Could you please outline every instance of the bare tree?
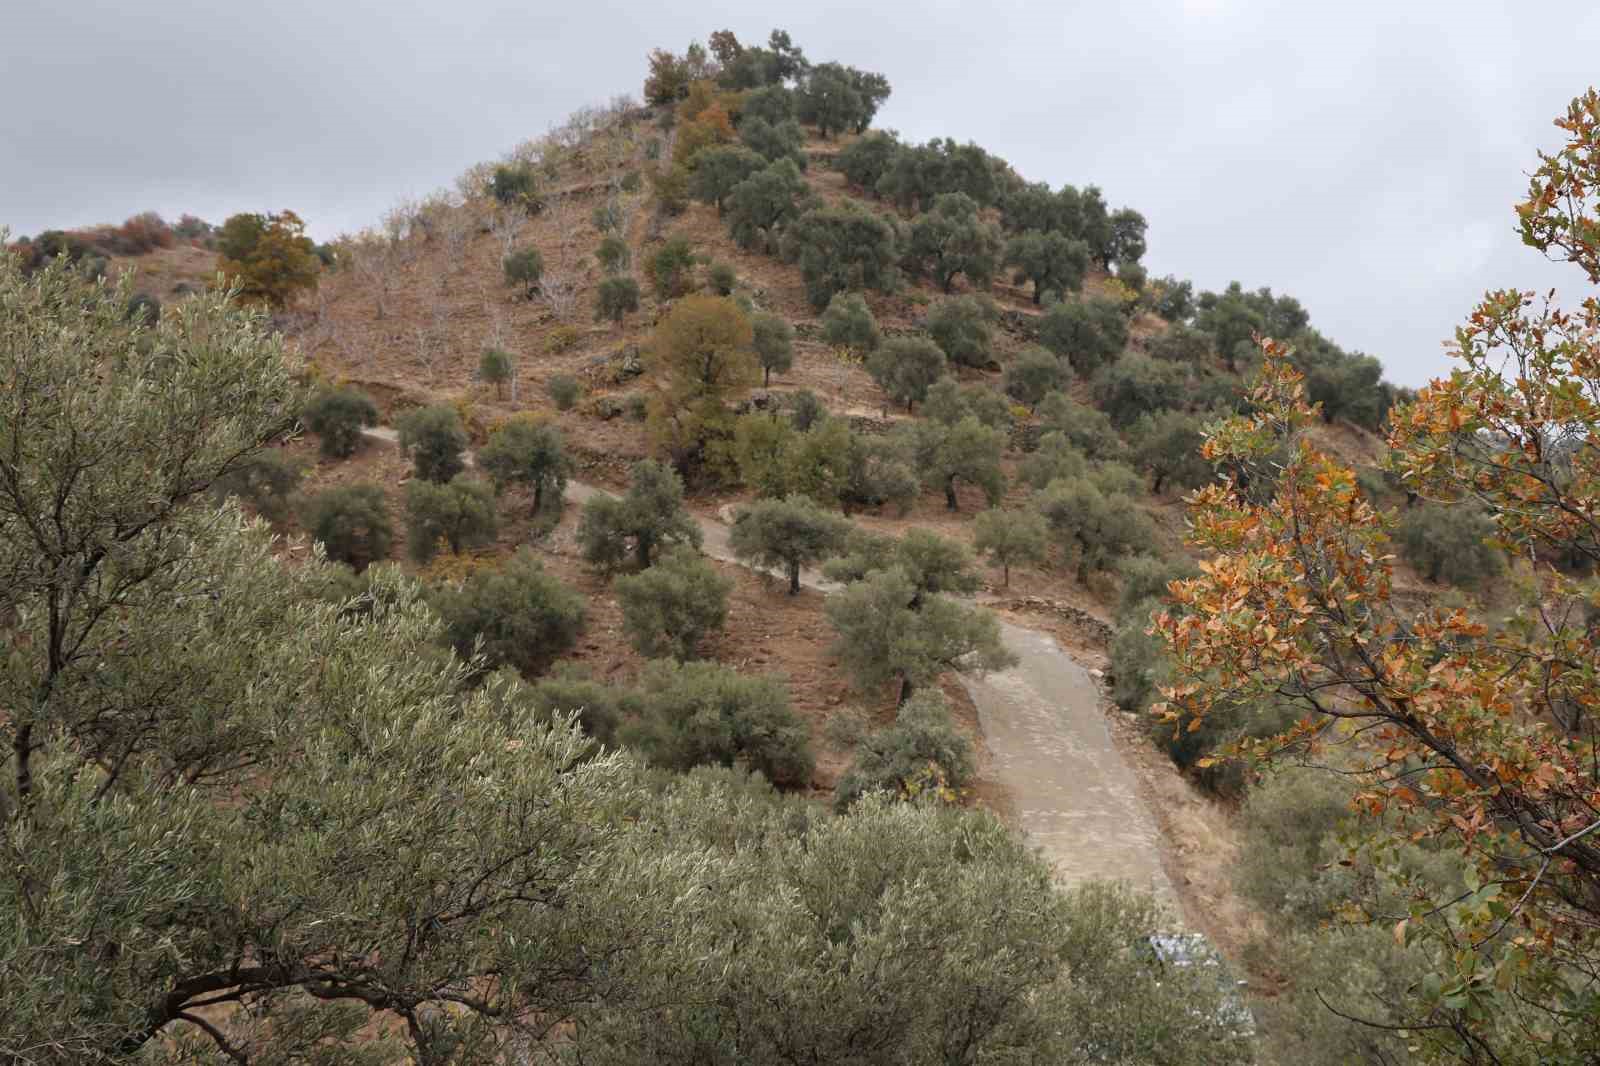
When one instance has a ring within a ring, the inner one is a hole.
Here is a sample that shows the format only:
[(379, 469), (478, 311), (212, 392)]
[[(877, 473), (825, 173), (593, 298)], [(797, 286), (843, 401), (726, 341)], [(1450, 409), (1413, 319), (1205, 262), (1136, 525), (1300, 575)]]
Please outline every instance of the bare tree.
[(352, 269), (361, 282), (373, 295), (378, 320), (386, 319), (388, 311), (388, 299), (397, 284), (400, 264), (394, 242), (385, 235), (367, 231), (345, 243)]

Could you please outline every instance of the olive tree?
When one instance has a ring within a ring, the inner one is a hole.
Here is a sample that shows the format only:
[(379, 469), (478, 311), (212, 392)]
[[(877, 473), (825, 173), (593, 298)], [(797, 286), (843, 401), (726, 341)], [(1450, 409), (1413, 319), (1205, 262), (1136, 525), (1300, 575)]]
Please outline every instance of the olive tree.
[(308, 428), (319, 435), (321, 452), (324, 456), (338, 458), (348, 457), (356, 451), (362, 440), (362, 428), (378, 425), (378, 409), (371, 397), (359, 388), (347, 387), (320, 388), (305, 403), (301, 415)]
[(1112, 301), (1095, 298), (1084, 300), (1064, 300), (1052, 306), (1041, 319), (1039, 326), (1039, 342), (1057, 355), (1068, 359), (1079, 375), (1088, 376), (1117, 357), (1128, 344), (1128, 324), (1120, 308)]
[(840, 293), (833, 296), (821, 318), (823, 337), (830, 344), (850, 348), (859, 352), (872, 352), (881, 344), (881, 336), (875, 320), (864, 298), (858, 293)]
[(510, 665), (529, 678), (539, 674), (574, 644), (587, 615), (582, 596), (545, 571), (538, 558), (525, 547), (497, 569), (475, 569), (459, 587), (445, 587), (434, 596), (434, 604), (444, 622), (444, 639), (463, 659), (478, 653), (487, 669)]
[(913, 409), (914, 404), (925, 397), (930, 386), (944, 374), (946, 365), (945, 355), (938, 345), (924, 338), (900, 337), (889, 341), (872, 352), (867, 361), (868, 372), (893, 402), (904, 404), (908, 413)]
[(799, 594), (801, 567), (818, 563), (843, 549), (850, 524), (848, 520), (824, 510), (808, 497), (792, 495), (781, 499), (765, 499), (740, 510), (730, 531), (729, 544), (737, 558), (760, 567), (781, 567), (788, 578), (790, 595)]
[(612, 584), (623, 613), (623, 627), (636, 651), (650, 658), (668, 656), (681, 661), (695, 657), (698, 647), (707, 635), (722, 628), (727, 619), (728, 597), (734, 585), (733, 578), (720, 575), (714, 566), (693, 548), (679, 545), (664, 553), (654, 566), (635, 574), (618, 576)]
[(563, 437), (558, 427), (549, 422), (520, 416), (509, 421), (494, 431), (486, 444), (477, 454), (477, 465), (493, 479), (497, 493), (516, 483), (527, 487), (533, 493), (533, 512), (539, 513), (547, 502), (552, 501), (559, 507), (574, 466), (565, 450)]
[(956, 276), (964, 276), (973, 287), (987, 287), (994, 274), (1000, 250), (1000, 237), (997, 229), (980, 217), (978, 204), (966, 193), (952, 192), (935, 197), (931, 210), (915, 218), (911, 226), (904, 261), (914, 273), (930, 275), (945, 293), (950, 293)]
[(729, 193), (745, 179), (767, 167), (768, 160), (749, 148), (737, 145), (724, 145), (705, 149), (695, 156), (689, 184), (690, 193), (694, 198), (716, 207), (721, 217)]
[(398, 423), (400, 448), (411, 456), (416, 477), (442, 484), (451, 480), (465, 467), (464, 452), (469, 440), (456, 408), (445, 405), (434, 405), (415, 410), (402, 417)]
[(980, 368), (987, 366), (992, 361), (991, 309), (984, 300), (972, 296), (941, 299), (928, 314), (925, 325), (929, 334), (950, 361), (959, 365)]
[(992, 509), (978, 515), (975, 522), (974, 549), (1003, 567), (1003, 586), (1008, 588), (1011, 566), (1043, 563), (1048, 552), (1048, 528), (1043, 518), (1036, 512)]
[(406, 496), (408, 548), (413, 559), (424, 564), (434, 558), (442, 541), (453, 554), (459, 554), (463, 547), (481, 545), (493, 539), (498, 526), (492, 488), (484, 483), (459, 476), (445, 485), (418, 478), (408, 482)]
[(328, 557), (349, 564), (359, 572), (372, 563), (387, 558), (392, 544), (393, 531), (388, 512), (387, 498), (381, 486), (369, 483), (358, 483), (328, 488), (305, 499), (301, 506), (301, 522), (314, 541), (322, 545)]
[(1061, 297), (1081, 290), (1089, 262), (1090, 252), (1087, 244), (1060, 232), (1029, 231), (1012, 238), (1005, 247), (1004, 264), (1014, 269), (1014, 281), (1019, 284), (1032, 282), (1032, 302), (1038, 306), (1047, 293)]
[(1066, 382), (1066, 375), (1059, 358), (1049, 351), (1037, 346), (1030, 346), (1019, 354), (1005, 372), (1004, 387), (1007, 394), (1033, 411), (1048, 393), (1059, 390)]
[(784, 242), (786, 256), (798, 263), (810, 302), (816, 310), (824, 309), (836, 293), (866, 288), (887, 292), (898, 286), (897, 252), (894, 226), (881, 217), (850, 202), (839, 206), (818, 207), (806, 212), (787, 227)]
[(793, 365), (793, 329), (783, 317), (770, 313), (758, 313), (751, 318), (752, 336), (752, 347), (763, 371), (763, 386), (770, 385), (771, 372), (786, 373)]
[(680, 543), (698, 547), (702, 539), (700, 527), (683, 506), (683, 482), (671, 468), (653, 460), (643, 460), (632, 468), (629, 490), (621, 497), (597, 495), (585, 504), (577, 533), (584, 560), (602, 571), (616, 570), (631, 557), (640, 570), (650, 567), (662, 546)]

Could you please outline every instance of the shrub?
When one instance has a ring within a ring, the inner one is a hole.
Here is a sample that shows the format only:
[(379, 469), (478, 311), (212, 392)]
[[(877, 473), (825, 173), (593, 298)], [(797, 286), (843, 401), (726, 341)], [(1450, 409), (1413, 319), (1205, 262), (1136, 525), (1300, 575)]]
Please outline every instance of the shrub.
[(157, 212), (144, 212), (130, 217), (120, 226), (108, 231), (106, 242), (112, 255), (140, 256), (160, 248), (171, 247), (174, 243), (174, 233)]
[(582, 387), (573, 376), (565, 374), (557, 374), (550, 377), (546, 384), (546, 392), (557, 409), (561, 411), (568, 411), (576, 404), (582, 393)]
[(602, 279), (596, 290), (596, 321), (608, 320), (615, 324), (620, 324), (627, 314), (638, 311), (640, 304), (640, 288), (636, 280), (630, 276), (615, 275)]
[(398, 422), (400, 447), (411, 454), (415, 476), (441, 484), (449, 481), (465, 468), (463, 454), (470, 440), (455, 408), (442, 404), (418, 409), (403, 416)]
[(879, 347), (881, 339), (877, 325), (864, 298), (858, 293), (841, 293), (833, 296), (821, 318), (823, 337), (831, 345), (848, 347), (861, 352), (871, 352)]
[(688, 207), (688, 198), (689, 171), (681, 165), (663, 163), (647, 170), (647, 176), (660, 211), (667, 215), (679, 215)]
[(342, 458), (353, 454), (361, 442), (363, 428), (377, 425), (379, 411), (369, 394), (352, 387), (329, 388), (325, 386), (314, 393), (302, 411), (302, 418), (310, 429), (319, 435), (321, 454), (327, 457)]
[(616, 234), (609, 234), (602, 239), (596, 253), (596, 260), (605, 273), (616, 274), (626, 270), (631, 264), (631, 251), (626, 241)]
[(642, 655), (653, 658), (669, 656), (681, 661), (694, 658), (701, 641), (709, 634), (722, 628), (726, 621), (728, 597), (735, 580), (723, 576), (693, 548), (678, 546), (666, 552), (656, 564), (638, 574), (618, 576), (613, 585), (623, 613), (623, 626), (633, 647)]
[(1120, 354), (1127, 344), (1128, 329), (1126, 320), (1116, 302), (1100, 299), (1061, 301), (1048, 310), (1039, 323), (1039, 342), (1057, 355), (1068, 359), (1080, 375), (1089, 376)]
[(1005, 372), (1004, 385), (1005, 393), (1034, 411), (1047, 394), (1060, 389), (1066, 383), (1060, 359), (1047, 350), (1037, 346), (1030, 346), (1018, 355)]
[(237, 497), (250, 504), (259, 515), (277, 524), (288, 516), (291, 497), (302, 477), (301, 465), (278, 449), (261, 451), (213, 482), (212, 493), (216, 498)]
[(800, 574), (803, 566), (816, 564), (838, 552), (844, 547), (850, 523), (841, 517), (826, 512), (807, 496), (791, 495), (782, 499), (765, 499), (740, 510), (730, 531), (729, 542), (736, 558), (762, 568), (781, 568), (788, 579), (790, 596), (800, 592)]
[(1096, 375), (1093, 385), (1094, 399), (1116, 427), (1125, 428), (1145, 414), (1180, 407), (1184, 404), (1189, 392), (1188, 372), (1183, 366), (1159, 360), (1134, 352), (1128, 352), (1115, 361), (1105, 366)]
[(127, 303), (126, 318), (131, 322), (146, 326), (153, 327), (159, 322), (162, 309), (160, 301), (156, 297), (141, 293), (134, 295)]
[(624, 738), (655, 765), (679, 771), (706, 764), (744, 767), (761, 773), (778, 786), (806, 785), (815, 767), (806, 726), (791, 710), (785, 687), (775, 679), (746, 675), (736, 669), (712, 663), (659, 661), (649, 665), (642, 675), (638, 696), (642, 709), (641, 718), (624, 732)]
[(789, 394), (787, 400), (790, 418), (795, 428), (803, 433), (808, 431), (827, 416), (827, 411), (821, 400), (810, 389), (802, 389)]
[(1025, 511), (1007, 511), (991, 509), (978, 515), (974, 526), (974, 549), (1003, 567), (1003, 586), (1009, 588), (1009, 573), (1013, 565), (1039, 564), (1046, 558), (1048, 546), (1048, 529), (1043, 518), (1036, 513)]
[(1446, 505), (1427, 502), (1405, 510), (1395, 534), (1401, 554), (1426, 580), (1436, 583), (1441, 581), (1464, 588), (1477, 588), (1484, 580), (1497, 576), (1503, 568), (1503, 555), (1487, 542), (1496, 532), (1494, 523), (1482, 510), (1469, 504)]
[(504, 397), (504, 385), (513, 378), (515, 370), (514, 360), (510, 353), (498, 348), (486, 348), (480, 357), (479, 374), (483, 380), (494, 385), (498, 399)]
[(683, 237), (674, 237), (667, 240), (647, 261), (647, 270), (658, 298), (664, 300), (676, 297), (687, 291), (688, 277), (694, 266), (694, 252), (687, 239)]
[(1192, 562), (1185, 557), (1165, 558), (1148, 555), (1136, 555), (1125, 558), (1118, 563), (1117, 570), (1122, 581), (1118, 610), (1119, 618), (1127, 616), (1130, 611), (1139, 611), (1140, 620), (1148, 616), (1149, 606), (1143, 601), (1164, 599), (1171, 581), (1193, 577), (1199, 572)]
[(551, 329), (546, 339), (546, 351), (551, 354), (561, 354), (570, 350), (577, 346), (581, 338), (576, 328), (568, 325), (559, 325)]
[(648, 398), (642, 393), (637, 393), (628, 394), (624, 399), (624, 410), (629, 420), (642, 423), (646, 420), (648, 413)]
[(486, 484), (458, 476), (447, 484), (438, 484), (422, 479), (413, 479), (407, 486), (408, 545), (412, 558), (419, 563), (427, 563), (434, 557), (442, 540), (453, 554), (459, 554), (463, 547), (481, 545), (492, 540), (497, 530), (497, 517), (491, 488)]
[(683, 482), (671, 468), (652, 460), (644, 460), (634, 465), (629, 489), (623, 497), (596, 496), (585, 504), (577, 534), (584, 560), (602, 571), (616, 570), (631, 557), (641, 570), (650, 567), (658, 550), (668, 544), (682, 543), (698, 547), (701, 542), (701, 529), (683, 506)]
[(591, 221), (597, 231), (603, 234), (615, 234), (620, 232), (624, 222), (623, 208), (619, 200), (613, 195), (596, 206), (591, 213)]
[(764, 374), (763, 386), (770, 385), (770, 377), (773, 370), (783, 374), (791, 368), (793, 361), (793, 331), (787, 321), (780, 316), (769, 313), (758, 313), (751, 319), (753, 347)]
[(707, 272), (707, 279), (711, 288), (717, 295), (730, 296), (737, 284), (737, 272), (733, 266), (723, 261), (718, 261), (711, 264)]
[(927, 317), (926, 328), (929, 334), (950, 361), (959, 365), (980, 368), (988, 366), (992, 360), (992, 345), (990, 331), (991, 310), (985, 302), (974, 296), (941, 299)]
[(572, 467), (559, 429), (550, 423), (523, 417), (513, 419), (493, 432), (477, 457), (478, 464), (493, 480), (497, 491), (502, 491), (507, 485), (522, 484), (533, 492), (533, 510), (537, 514), (549, 500), (559, 508)]
[(372, 563), (388, 557), (393, 537), (384, 489), (374, 484), (353, 484), (325, 490), (309, 498), (304, 505), (301, 522), (315, 541), (322, 543), (329, 558), (349, 564), (359, 572)]
[(435, 595), (435, 604), (443, 620), (445, 641), (464, 659), (471, 656), (481, 639), (481, 653), (487, 669), (510, 665), (527, 677), (534, 677), (573, 645), (584, 621), (585, 611), (582, 597), (545, 571), (535, 554), (523, 547), (499, 569), (475, 569), (458, 588), (444, 588)]
[(945, 355), (938, 345), (928, 339), (915, 337), (894, 338), (874, 351), (867, 360), (867, 370), (893, 403), (905, 405), (907, 412), (911, 411), (915, 403), (926, 397), (929, 387), (944, 374), (946, 363)]
[(293, 212), (287, 211), (272, 215), (238, 214), (227, 219), (220, 232), (218, 245), (220, 253), (217, 268), (229, 286), (237, 286), (243, 299), (264, 304), (275, 309), (283, 307), (300, 292), (316, 289), (321, 268), (313, 242), (303, 234), (304, 224)]
[(893, 725), (863, 740), (858, 746), (854, 760), (835, 788), (835, 806), (841, 813), (870, 791), (884, 791), (909, 800), (927, 792), (954, 800), (956, 793), (967, 785), (975, 772), (975, 759), (970, 741), (954, 726), (942, 695), (935, 690), (917, 694), (900, 707)]
[(521, 286), (525, 297), (530, 299), (538, 293), (542, 277), (543, 265), (542, 253), (536, 248), (531, 247), (513, 252), (504, 257), (502, 265), (505, 279), (508, 285)]
[(1090, 470), (1090, 460), (1060, 431), (1050, 431), (1041, 436), (1038, 448), (1023, 459), (1018, 468), (1018, 478), (1036, 490), (1044, 489), (1049, 483), (1057, 479), (1088, 477)]

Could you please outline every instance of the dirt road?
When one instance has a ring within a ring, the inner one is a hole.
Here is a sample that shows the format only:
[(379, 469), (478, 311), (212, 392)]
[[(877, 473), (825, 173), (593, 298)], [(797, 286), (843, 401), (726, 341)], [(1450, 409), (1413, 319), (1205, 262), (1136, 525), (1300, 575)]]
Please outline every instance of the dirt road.
[[(1019, 661), (1012, 669), (963, 680), (976, 706), (997, 779), (1010, 794), (1022, 829), (1066, 882), (1113, 878), (1153, 892), (1171, 905), (1177, 902), (1162, 868), (1159, 830), (1138, 792), (1133, 773), (1114, 746), (1106, 723), (1096, 682), (1047, 634), (1001, 621), (1002, 640)], [(725, 523), (700, 517), (706, 555), (736, 563), (728, 543), (729, 528)], [(569, 481), (565, 498), (579, 504), (607, 490)], [(838, 587), (817, 572), (802, 571), (802, 584), (826, 592)], [(392, 429), (366, 429), (367, 435), (395, 444), (398, 438)]]

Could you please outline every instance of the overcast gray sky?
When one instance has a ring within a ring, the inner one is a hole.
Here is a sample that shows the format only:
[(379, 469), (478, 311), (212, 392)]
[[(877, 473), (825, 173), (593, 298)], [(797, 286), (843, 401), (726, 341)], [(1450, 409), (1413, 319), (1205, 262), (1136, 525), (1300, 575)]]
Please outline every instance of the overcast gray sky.
[(1393, 380), (1416, 385), (1447, 368), (1440, 346), (1486, 287), (1557, 285), (1575, 299), (1582, 277), (1543, 263), (1515, 237), (1511, 209), (1540, 148), (1559, 143), (1550, 121), (1597, 76), (1600, 5), (1589, 3), (1277, 3), (1260, 0), (1100, 0), (1096, 3), (910, 0), (799, 3), (494, 0), (275, 0), (268, 4), (220, 4), (213, 0), (7, 0), (1, 5), (0, 222), (21, 236), (46, 228), (116, 221), (142, 209), (220, 220), (233, 211), (295, 209), (323, 239), (371, 223), (401, 196), (425, 194), (585, 105), (639, 90), (646, 52), (730, 27), (748, 42), (781, 25), (814, 60), (834, 59), (887, 74), (895, 92), (877, 122), (917, 141), (938, 135), (976, 141), (1033, 180), (1101, 185), (1112, 204), (1137, 207), (1150, 221), (1148, 267), (1218, 289), (1231, 279), (1296, 295), (1333, 340), (1380, 356)]

